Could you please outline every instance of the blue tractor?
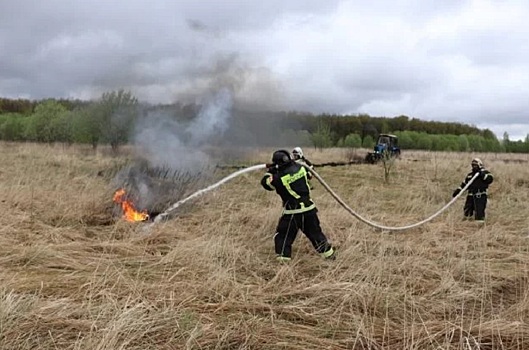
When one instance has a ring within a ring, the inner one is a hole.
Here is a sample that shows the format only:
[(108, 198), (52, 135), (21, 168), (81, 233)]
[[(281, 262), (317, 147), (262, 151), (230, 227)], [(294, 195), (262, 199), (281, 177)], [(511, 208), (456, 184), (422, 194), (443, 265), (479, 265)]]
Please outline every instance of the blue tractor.
[(388, 134), (380, 134), (374, 147), (374, 152), (370, 152), (366, 155), (365, 160), (368, 163), (374, 164), (381, 160), (385, 157), (389, 158), (392, 157), (399, 157), (401, 152), (401, 151), (398, 145), (398, 138), (396, 135)]

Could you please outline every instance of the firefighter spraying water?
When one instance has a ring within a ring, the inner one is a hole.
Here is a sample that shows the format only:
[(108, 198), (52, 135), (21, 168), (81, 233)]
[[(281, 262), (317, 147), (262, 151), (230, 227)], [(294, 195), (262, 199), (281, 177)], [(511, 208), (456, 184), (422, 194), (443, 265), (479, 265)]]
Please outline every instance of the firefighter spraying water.
[[(278, 223), (274, 237), (276, 257), (279, 261), (291, 261), (292, 246), (300, 229), (310, 241), (317, 252), (325, 259), (335, 259), (335, 250), (328, 241), (321, 229), (316, 206), (311, 197), (308, 173), (305, 167), (295, 161), (287, 150), (278, 150), (272, 154), (272, 166), (268, 167), (267, 172), (261, 180), (261, 184), (267, 191), (275, 191), (282, 199), (283, 211)], [(303, 159), (303, 153), (298, 146), (294, 151), (297, 159)]]

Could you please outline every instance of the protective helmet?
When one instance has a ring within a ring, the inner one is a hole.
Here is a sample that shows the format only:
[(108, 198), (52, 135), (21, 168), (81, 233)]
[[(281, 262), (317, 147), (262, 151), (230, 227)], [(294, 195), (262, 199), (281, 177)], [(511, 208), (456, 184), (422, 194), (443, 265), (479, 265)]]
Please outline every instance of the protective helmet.
[(278, 150), (273, 153), (272, 158), (272, 162), (277, 165), (280, 166), (284, 165), (288, 163), (292, 160), (291, 156), (289, 152), (285, 150)]
[(302, 159), (304, 155), (302, 149), (299, 147), (295, 147), (292, 152), (293, 158), (296, 159)]
[(478, 158), (474, 158), (471, 163), (472, 167), (476, 167), (481, 168), (483, 167), (483, 162)]

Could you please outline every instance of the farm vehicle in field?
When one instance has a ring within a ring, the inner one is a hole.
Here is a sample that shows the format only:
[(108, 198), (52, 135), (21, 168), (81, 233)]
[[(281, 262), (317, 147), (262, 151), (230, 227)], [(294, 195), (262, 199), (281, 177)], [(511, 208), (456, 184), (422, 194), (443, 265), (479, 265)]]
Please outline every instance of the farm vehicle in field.
[(366, 155), (365, 160), (368, 163), (374, 164), (381, 160), (400, 156), (401, 151), (398, 145), (398, 137), (394, 135), (388, 134), (380, 134), (374, 147), (374, 152), (370, 152)]

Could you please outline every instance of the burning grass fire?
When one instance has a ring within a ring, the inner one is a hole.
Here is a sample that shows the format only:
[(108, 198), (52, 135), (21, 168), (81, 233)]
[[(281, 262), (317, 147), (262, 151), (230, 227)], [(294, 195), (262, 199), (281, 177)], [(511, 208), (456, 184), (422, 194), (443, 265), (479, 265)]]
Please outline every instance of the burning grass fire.
[(113, 201), (118, 204), (120, 204), (123, 212), (123, 218), (130, 222), (138, 222), (145, 221), (149, 220), (149, 214), (145, 211), (137, 211), (135, 207), (133, 202), (127, 198), (127, 192), (122, 188), (116, 191), (113, 197)]

